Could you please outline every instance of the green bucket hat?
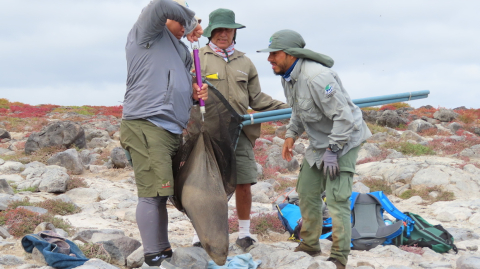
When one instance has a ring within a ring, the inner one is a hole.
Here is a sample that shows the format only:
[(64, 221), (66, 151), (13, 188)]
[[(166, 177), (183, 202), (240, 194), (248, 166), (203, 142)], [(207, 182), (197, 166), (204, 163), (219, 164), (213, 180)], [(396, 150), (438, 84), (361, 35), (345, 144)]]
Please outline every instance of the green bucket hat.
[(215, 10), (210, 13), (209, 18), (209, 24), (204, 30), (203, 36), (208, 37), (206, 38), (211, 38), (211, 35), (212, 31), (218, 28), (227, 28), (240, 29), (245, 28), (245, 26), (237, 23), (235, 21), (235, 14), (232, 10), (220, 8)]
[(256, 51), (259, 52), (269, 52), (282, 51), (297, 58), (306, 58), (317, 62), (323, 65), (328, 67), (332, 67), (334, 63), (333, 59), (329, 56), (312, 51), (304, 48), (306, 44), (302, 36), (298, 33), (292, 30), (285, 29), (275, 32), (270, 38), (268, 48)]

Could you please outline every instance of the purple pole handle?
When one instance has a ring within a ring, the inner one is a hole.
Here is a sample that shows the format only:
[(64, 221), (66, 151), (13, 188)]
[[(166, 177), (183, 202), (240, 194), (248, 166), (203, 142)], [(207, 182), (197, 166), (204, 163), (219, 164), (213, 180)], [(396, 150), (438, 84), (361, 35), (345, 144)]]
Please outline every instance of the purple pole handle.
[[(199, 50), (197, 49), (193, 49), (194, 61), (196, 78), (198, 86), (201, 88), (202, 88), (203, 84), (202, 85), (201, 68), (199, 56)], [(200, 98), (199, 101), (201, 107), (205, 106), (205, 105), (204, 101)]]

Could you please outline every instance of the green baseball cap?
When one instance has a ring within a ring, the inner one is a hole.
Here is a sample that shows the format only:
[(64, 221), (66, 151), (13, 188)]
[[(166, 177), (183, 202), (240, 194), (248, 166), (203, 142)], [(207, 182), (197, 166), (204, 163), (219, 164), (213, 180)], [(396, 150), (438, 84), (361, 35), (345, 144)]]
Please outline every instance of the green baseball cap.
[(289, 49), (294, 48), (304, 48), (306, 44), (302, 36), (298, 33), (292, 30), (285, 29), (287, 30), (281, 30), (275, 33), (270, 37), (269, 44), (268, 48), (256, 51), (259, 52), (271, 52)]
[(245, 26), (241, 24), (236, 23), (235, 20), (235, 14), (232, 10), (220, 8), (211, 12), (209, 16), (209, 24), (204, 30), (203, 36), (210, 38), (211, 36), (212, 31), (218, 28), (223, 28), (240, 29), (245, 28)]
[(270, 37), (269, 44), (268, 48), (256, 51), (259, 52), (269, 52), (282, 51), (297, 58), (304, 58), (312, 60), (317, 62), (327, 67), (332, 67), (334, 63), (333, 59), (326, 55), (318, 53), (308, 49), (304, 48), (306, 44), (302, 36), (298, 33), (292, 30), (285, 29), (276, 32)]

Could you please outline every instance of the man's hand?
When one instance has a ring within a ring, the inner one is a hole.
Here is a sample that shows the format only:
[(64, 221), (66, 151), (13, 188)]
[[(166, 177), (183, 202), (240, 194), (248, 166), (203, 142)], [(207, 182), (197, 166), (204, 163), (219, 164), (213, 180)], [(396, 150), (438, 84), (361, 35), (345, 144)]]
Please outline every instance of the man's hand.
[(340, 173), (338, 163), (338, 158), (337, 153), (332, 152), (331, 150), (327, 149), (324, 154), (321, 161), (320, 168), (321, 169), (323, 168), (324, 176), (327, 176), (327, 172), (328, 172), (330, 176), (330, 180), (335, 180), (337, 175)]
[(286, 138), (283, 146), (282, 153), (282, 158), (289, 162), (290, 161), (291, 161), (293, 155), (292, 148), (293, 150), (294, 140), (293, 138)]
[(194, 42), (198, 41), (201, 36), (203, 33), (203, 29), (201, 25), (199, 24), (197, 24), (196, 28), (190, 33), (186, 35), (187, 40), (193, 43)]
[(202, 84), (202, 86), (201, 90), (197, 83), (193, 83), (193, 92), (192, 97), (193, 99), (198, 101), (200, 98), (205, 101), (208, 99), (208, 85), (206, 84)]

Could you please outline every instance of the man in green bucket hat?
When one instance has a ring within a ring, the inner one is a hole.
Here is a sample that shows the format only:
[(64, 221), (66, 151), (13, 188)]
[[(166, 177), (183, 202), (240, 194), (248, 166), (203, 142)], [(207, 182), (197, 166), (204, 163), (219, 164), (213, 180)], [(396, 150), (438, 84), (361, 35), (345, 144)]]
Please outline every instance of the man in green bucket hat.
[[(204, 30), (203, 36), (209, 39), (208, 44), (199, 50), (202, 75), (220, 91), (237, 113), (241, 115), (248, 114), (247, 110), (250, 106), (253, 110), (260, 111), (274, 110), (289, 107), (282, 102), (273, 99), (261, 91), (257, 70), (252, 62), (245, 54), (235, 48), (237, 29), (245, 28), (245, 26), (235, 22), (235, 14), (232, 10), (220, 8), (210, 13), (209, 18), (209, 24)], [(251, 186), (257, 182), (257, 168), (253, 151), (254, 142), (260, 135), (260, 124), (244, 126), (238, 142), (236, 152), (237, 184), (235, 195), (237, 212), (239, 221), (239, 237), (235, 243), (246, 252), (253, 248), (255, 240), (250, 235), (250, 215), (252, 199)], [(214, 105), (212, 100), (206, 100), (206, 113), (215, 113)], [(195, 234), (192, 242), (194, 246), (201, 246), (198, 238)]]
[(270, 52), (268, 59), (272, 66), (273, 72), (282, 77), (281, 81), (288, 104), (292, 107), (292, 116), (287, 127), (286, 138), (282, 152), (282, 157), (287, 160), (291, 159), (294, 142), (305, 130), (308, 136), (310, 144), (306, 151), (305, 157), (301, 166), (296, 188), (300, 199), (299, 203), (303, 222), (300, 233), (302, 241), (295, 250), (308, 253), (313, 256), (321, 255), (319, 240), (323, 224), (321, 194), (326, 191), (327, 203), (333, 226), (332, 231), (333, 242), (329, 259), (338, 268), (345, 268), (350, 250), (351, 235), (350, 212), (350, 197), (352, 192), (353, 176), (359, 148), (361, 143), (370, 137), (371, 133), (362, 117), (362, 112), (352, 101), (343, 86), (337, 73), (331, 69), (333, 61), (330, 57), (305, 48), (305, 41), (299, 33), (291, 30), (282, 30), (273, 34), (270, 39), (268, 48), (257, 52)]

